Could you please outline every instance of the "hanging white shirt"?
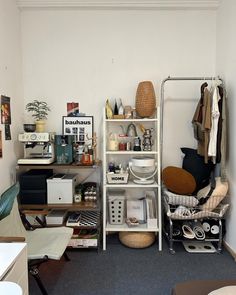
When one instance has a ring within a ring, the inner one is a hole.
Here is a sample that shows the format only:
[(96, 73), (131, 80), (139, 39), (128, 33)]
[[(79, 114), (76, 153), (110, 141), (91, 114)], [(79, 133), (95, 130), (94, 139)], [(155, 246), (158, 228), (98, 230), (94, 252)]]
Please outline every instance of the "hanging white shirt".
[(211, 156), (212, 158), (213, 163), (215, 163), (215, 161), (217, 150), (217, 141), (218, 123), (220, 115), (218, 104), (218, 103), (221, 98), (219, 92), (218, 88), (215, 84), (213, 91), (212, 101), (211, 116), (211, 124), (210, 137), (208, 149), (208, 156)]

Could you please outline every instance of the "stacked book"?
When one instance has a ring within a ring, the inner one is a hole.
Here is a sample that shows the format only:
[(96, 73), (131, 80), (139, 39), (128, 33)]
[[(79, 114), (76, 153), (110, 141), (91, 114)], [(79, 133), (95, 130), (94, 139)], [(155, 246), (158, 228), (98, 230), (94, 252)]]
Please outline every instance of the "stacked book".
[(66, 226), (79, 226), (81, 217), (81, 213), (77, 212), (72, 212), (74, 213), (71, 213), (68, 217), (66, 224)]

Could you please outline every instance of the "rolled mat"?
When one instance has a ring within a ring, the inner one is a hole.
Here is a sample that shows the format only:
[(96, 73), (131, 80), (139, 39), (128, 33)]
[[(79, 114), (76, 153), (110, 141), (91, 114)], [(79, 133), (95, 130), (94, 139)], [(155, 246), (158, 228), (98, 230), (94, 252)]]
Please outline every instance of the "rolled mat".
[(193, 231), (197, 240), (204, 240), (205, 238), (205, 233), (203, 228), (201, 224), (202, 223), (196, 223), (193, 227)]
[(183, 236), (188, 239), (193, 239), (195, 238), (195, 234), (190, 225), (188, 224), (183, 224), (182, 226)]

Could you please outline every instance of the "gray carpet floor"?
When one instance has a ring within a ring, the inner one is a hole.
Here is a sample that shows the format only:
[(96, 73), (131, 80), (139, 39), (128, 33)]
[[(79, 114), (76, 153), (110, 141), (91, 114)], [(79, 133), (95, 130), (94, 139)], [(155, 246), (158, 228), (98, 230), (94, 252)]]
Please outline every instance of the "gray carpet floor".
[[(175, 243), (176, 254), (170, 254), (167, 243), (163, 239), (163, 251), (159, 252), (156, 243), (147, 249), (133, 249), (123, 246), (119, 241), (116, 235), (112, 235), (108, 237), (107, 251), (102, 251), (79, 249), (69, 251), (67, 252), (72, 261), (66, 262), (63, 258), (59, 261), (51, 261), (43, 264), (40, 268), (40, 275), (50, 295), (134, 295), (170, 295), (172, 287), (177, 283), (182, 281), (198, 279), (236, 279), (236, 265), (234, 260), (225, 249), (224, 251), (220, 254), (191, 254), (186, 252), (181, 244)], [(34, 280), (30, 275), (29, 280), (30, 295), (37, 295), (41, 294)]]

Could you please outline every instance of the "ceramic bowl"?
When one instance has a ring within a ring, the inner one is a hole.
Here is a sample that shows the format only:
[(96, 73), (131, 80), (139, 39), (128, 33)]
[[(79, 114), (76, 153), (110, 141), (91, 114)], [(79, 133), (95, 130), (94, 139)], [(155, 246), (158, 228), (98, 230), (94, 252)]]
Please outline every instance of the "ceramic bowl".
[(23, 127), (25, 132), (35, 132), (36, 128), (36, 124), (24, 124)]

